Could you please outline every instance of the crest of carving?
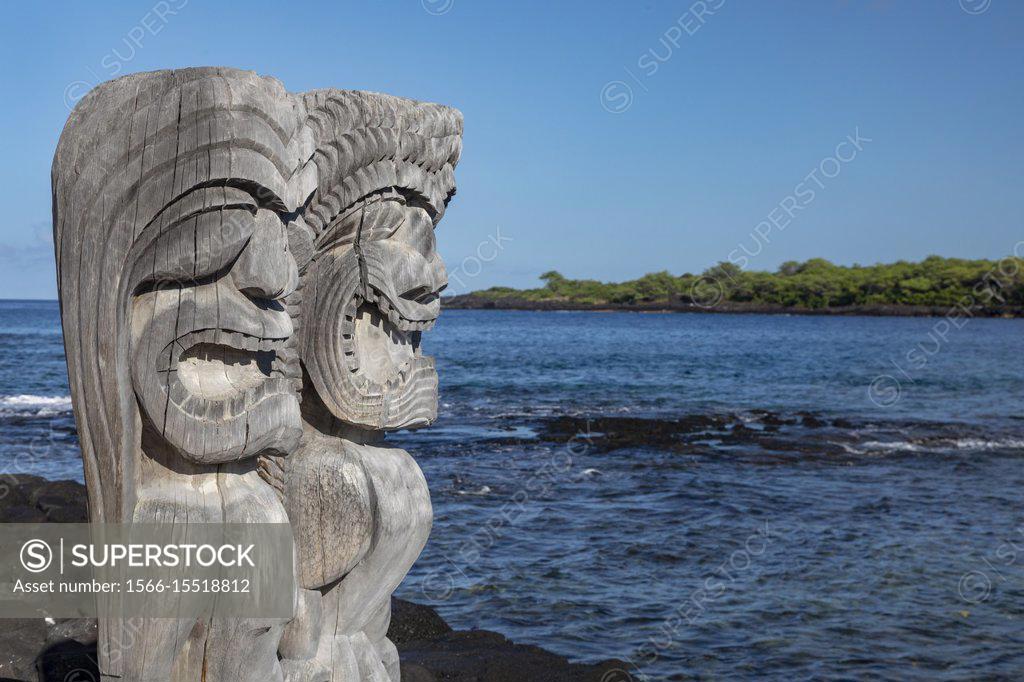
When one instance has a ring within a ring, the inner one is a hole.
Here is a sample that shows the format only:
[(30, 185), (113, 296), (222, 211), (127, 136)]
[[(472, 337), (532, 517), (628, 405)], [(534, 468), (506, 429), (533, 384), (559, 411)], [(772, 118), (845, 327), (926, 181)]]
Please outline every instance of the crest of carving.
[(294, 531), (299, 582), (296, 616), (289, 621), (211, 619), (202, 623), (150, 619), (127, 636), (119, 619), (101, 621), (100, 666), (105, 678), (128, 680), (398, 680), (398, 653), (386, 638), (391, 594), (418, 556), (430, 531), (431, 511), (426, 482), (411, 456), (383, 440), (386, 431), (427, 425), (436, 417), (437, 377), (432, 360), (420, 353), (420, 338), (435, 322), (446, 277), (433, 234), (454, 191), (453, 171), (461, 150), (462, 115), (447, 107), (372, 93), (330, 90), (290, 95), (277, 80), (227, 68), (199, 68), (131, 75), (99, 86), (78, 104), (61, 136), (53, 166), (54, 232), (68, 369), (93, 522), (290, 522)]

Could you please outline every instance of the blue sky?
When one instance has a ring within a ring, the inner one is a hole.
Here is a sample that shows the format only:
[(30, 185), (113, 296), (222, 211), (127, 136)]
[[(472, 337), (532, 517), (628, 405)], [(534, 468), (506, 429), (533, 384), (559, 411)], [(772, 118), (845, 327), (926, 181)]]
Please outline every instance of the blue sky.
[(0, 229), (0, 298), (53, 298), (55, 291), (50, 235), (50, 162), (68, 107), (91, 85), (123, 73), (195, 65), (231, 65), (279, 77), (291, 91), (322, 87), (369, 89), (455, 105), (466, 118), (464, 157), (458, 170), (459, 192), (437, 234), (457, 292), (499, 284), (530, 287), (549, 268), (570, 276), (618, 280), (652, 271), (697, 272), (728, 258), (752, 269), (774, 269), (781, 261), (821, 256), (842, 264), (924, 258), (928, 255), (1001, 258), (1024, 237), (1024, 137), (1024, 4), (1013, 0), (836, 0), (761, 2), (735, 0), (604, 2), (573, 0), (397, 0), (216, 3), (197, 0), (104, 3), (10, 3), (0, 30), (5, 100), (0, 110), (5, 156), (0, 175), (8, 205)]

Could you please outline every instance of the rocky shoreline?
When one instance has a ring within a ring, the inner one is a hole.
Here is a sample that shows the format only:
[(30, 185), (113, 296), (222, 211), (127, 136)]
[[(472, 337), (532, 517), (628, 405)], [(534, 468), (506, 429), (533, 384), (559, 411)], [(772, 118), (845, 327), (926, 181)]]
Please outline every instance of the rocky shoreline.
[[(449, 626), (433, 608), (394, 598), (392, 622), (388, 634), (400, 652), (403, 682), (522, 682), (624, 682), (629, 679), (622, 662), (608, 661), (595, 665), (579, 664), (535, 646), (517, 645), (498, 633), (481, 630), (458, 631)], [(5, 621), (0, 631), (0, 682), (99, 682), (95, 659), (96, 625), (95, 620), (60, 620), (25, 619)], [(7, 523), (64, 522), (83, 522), (87, 520), (85, 487), (75, 481), (50, 481), (36, 476), (0, 474), (0, 520)]]
[[(442, 297), (442, 306), (447, 309), (473, 309), (546, 311), (684, 313), (759, 314), (805, 315), (941, 317), (965, 314), (963, 310), (946, 306), (883, 305), (862, 305), (822, 308), (815, 308), (721, 301), (711, 305), (701, 305), (681, 300), (627, 304), (615, 303), (586, 304), (565, 300), (550, 300), (534, 301), (512, 296), (497, 298), (482, 297), (471, 293)], [(1002, 307), (979, 306), (970, 309), (971, 317), (994, 317), (1015, 318), (1024, 317), (1024, 309), (1010, 306)]]

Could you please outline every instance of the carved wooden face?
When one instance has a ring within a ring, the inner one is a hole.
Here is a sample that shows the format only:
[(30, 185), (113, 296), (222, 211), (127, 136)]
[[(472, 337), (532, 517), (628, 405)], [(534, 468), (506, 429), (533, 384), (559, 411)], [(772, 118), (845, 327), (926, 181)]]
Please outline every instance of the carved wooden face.
[(289, 252), (284, 225), (277, 212), (259, 206), (254, 198), (242, 190), (222, 187), (195, 190), (164, 212), (173, 216), (143, 253), (140, 263), (152, 259), (155, 274), (137, 286), (132, 304), (131, 364), (133, 385), (143, 412), (156, 431), (189, 460), (202, 463), (225, 462), (266, 452), (286, 452), (296, 444), (301, 431), (298, 400), (291, 378), (286, 375), (283, 354), (294, 327), (280, 300), (297, 285), (296, 263)]
[(433, 359), (420, 353), (420, 334), (432, 328), (440, 309), (439, 294), (447, 284), (446, 270), (436, 251), (433, 220), (424, 206), (400, 193), (390, 191), (370, 197), (344, 214), (325, 230), (320, 251), (304, 275), (302, 361), (321, 399), (336, 418), (358, 426), (389, 430), (427, 425), (436, 418), (438, 381)]

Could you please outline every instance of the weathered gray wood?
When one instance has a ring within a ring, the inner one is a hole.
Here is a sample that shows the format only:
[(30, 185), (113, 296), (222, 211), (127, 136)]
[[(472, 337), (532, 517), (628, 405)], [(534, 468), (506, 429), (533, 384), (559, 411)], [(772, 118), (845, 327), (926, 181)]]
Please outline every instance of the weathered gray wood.
[(298, 349), (306, 382), (302, 386), (303, 436), (299, 448), (283, 460), (284, 503), (295, 528), (302, 586), (323, 595), (316, 615), (322, 622), (313, 657), (287, 657), (282, 661), (288, 680), (318, 679), (392, 682), (399, 679), (397, 650), (387, 639), (391, 595), (421, 551), (429, 533), (432, 516), (427, 484), (410, 455), (383, 442), (384, 431), (427, 425), (436, 418), (437, 378), (432, 359), (419, 353), (420, 334), (431, 327), (439, 311), (439, 293), (448, 280), (436, 251), (433, 231), (454, 191), (452, 172), (461, 150), (461, 116), (453, 109), (378, 94), (327, 90), (307, 94), (304, 99), (313, 144), (318, 183), (290, 240), (301, 271), (299, 290), (288, 299), (299, 338)]
[(435, 321), (446, 277), (432, 234), (454, 192), (453, 171), (461, 151), (462, 116), (451, 108), (373, 93), (324, 89), (294, 96), (275, 80), (228, 68), (199, 68), (131, 75), (96, 87), (73, 111), (59, 142), (53, 165), (54, 227), (65, 349), (93, 522), (290, 522), (295, 532), (299, 583), (296, 616), (288, 623), (266, 619), (213, 619), (202, 623), (163, 619), (100, 621), (100, 666), (104, 678), (131, 681), (398, 680), (397, 651), (386, 638), (391, 594), (418, 556), (430, 531), (431, 511), (426, 482), (410, 455), (382, 442), (387, 430), (425, 426), (436, 417), (437, 379), (432, 360), (419, 352), (419, 338)]

